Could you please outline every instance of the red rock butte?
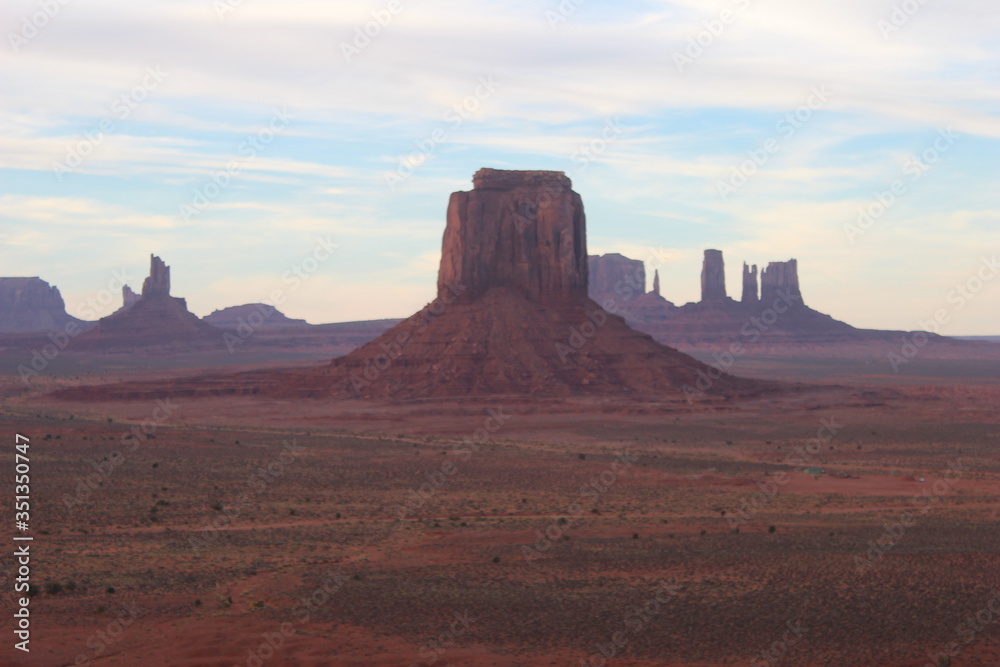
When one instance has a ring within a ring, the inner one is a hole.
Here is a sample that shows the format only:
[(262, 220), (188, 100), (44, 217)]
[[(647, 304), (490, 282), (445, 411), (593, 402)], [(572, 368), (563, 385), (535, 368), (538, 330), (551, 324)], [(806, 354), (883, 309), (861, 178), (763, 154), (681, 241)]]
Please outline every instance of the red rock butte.
[[(473, 178), (474, 190), (450, 195), (438, 282), (438, 298), (418, 313), (348, 355), (334, 360), (330, 368), (331, 389), (340, 395), (367, 398), (454, 397), (489, 394), (565, 395), (592, 394), (682, 396), (709, 367), (630, 328), (623, 319), (589, 299), (585, 215), (582, 201), (563, 172), (480, 169)], [(713, 380), (710, 393), (724, 394), (760, 388), (755, 383), (724, 375)]]
[(93, 328), (80, 336), (74, 344), (74, 348), (94, 350), (127, 350), (153, 347), (186, 349), (208, 346), (221, 346), (221, 336), (218, 330), (201, 320), (187, 309), (186, 300), (170, 296), (170, 269), (158, 256), (150, 255), (150, 274), (144, 281), (141, 295), (137, 295), (127, 286), (123, 286), (123, 306), (113, 314), (100, 320)]
[[(447, 211), (436, 299), (417, 313), (327, 366), (310, 370), (260, 370), (240, 374), (182, 379), (148, 386), (137, 383), (62, 392), (68, 398), (86, 395), (137, 399), (145, 396), (248, 395), (279, 397), (389, 400), (448, 399), (504, 395), (516, 397), (594, 395), (654, 401), (676, 401), (710, 394), (724, 396), (756, 394), (773, 389), (773, 384), (736, 378), (712, 368), (629, 327), (613, 308), (603, 308), (588, 297), (588, 263), (584, 207), (570, 181), (562, 172), (481, 170), (474, 175), (474, 190), (452, 194)], [(140, 308), (145, 297), (124, 314)]]
[(507, 287), (532, 301), (548, 303), (587, 297), (587, 261), (584, 212), (581, 197), (571, 189), (571, 181), (561, 172), (481, 169), (473, 176), (474, 190), (453, 193), (449, 201), (438, 282), (438, 297), (450, 293), (452, 285), (463, 285), (462, 300), (476, 299), (492, 288)]

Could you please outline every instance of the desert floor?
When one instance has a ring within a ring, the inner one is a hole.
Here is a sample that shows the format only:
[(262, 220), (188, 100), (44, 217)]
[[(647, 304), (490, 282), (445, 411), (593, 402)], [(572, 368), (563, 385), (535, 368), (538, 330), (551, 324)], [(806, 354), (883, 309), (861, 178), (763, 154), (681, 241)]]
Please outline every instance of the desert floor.
[[(58, 402), (45, 392), (71, 384), (183, 374), (185, 362), (120, 357), (102, 362), (65, 360), (26, 387), (12, 372), (3, 376), (1, 424), (8, 449), (0, 490), (12, 525), (14, 434), (30, 436), (32, 579), (42, 589), (32, 600), (31, 654), (2, 647), (0, 663), (16, 665), (767, 665), (929, 665), (932, 655), (951, 651), (951, 665), (1000, 665), (1000, 455), (1000, 375), (996, 361), (919, 359), (899, 374), (850, 354), (828, 362), (764, 354), (740, 359), (732, 372), (807, 384), (751, 401), (529, 400), (519, 397), (396, 405), (226, 398), (112, 403)], [(5, 606), (12, 607), (13, 547), (0, 558)]]

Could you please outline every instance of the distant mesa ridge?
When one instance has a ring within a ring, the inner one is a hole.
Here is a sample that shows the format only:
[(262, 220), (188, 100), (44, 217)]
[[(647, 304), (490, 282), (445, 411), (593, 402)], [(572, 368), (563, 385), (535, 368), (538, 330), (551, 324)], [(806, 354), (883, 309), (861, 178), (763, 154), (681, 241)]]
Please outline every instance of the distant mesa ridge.
[(219, 331), (199, 318), (188, 310), (185, 299), (170, 296), (170, 269), (158, 256), (150, 255), (150, 274), (144, 281), (141, 295), (137, 295), (129, 286), (123, 286), (123, 306), (113, 314), (102, 319), (89, 331), (79, 337), (73, 347), (96, 350), (127, 350), (154, 347), (180, 348), (185, 349), (221, 345), (222, 339)]
[[(470, 397), (595, 395), (645, 399), (653, 397), (685, 403), (701, 378), (714, 378), (704, 390), (709, 396), (724, 397), (772, 391), (773, 384), (741, 379), (716, 370), (629, 327), (623, 318), (606, 310), (587, 296), (588, 282), (585, 217), (582, 201), (562, 172), (479, 170), (473, 178), (473, 190), (451, 194), (448, 204), (436, 298), (423, 309), (352, 352), (316, 369), (269, 370), (175, 381), (169, 387), (138, 383), (63, 392), (64, 397), (94, 396), (97, 390), (110, 395), (135, 397), (166, 391), (186, 395), (247, 395), (298, 398), (322, 398), (386, 400), (461, 399)], [(144, 304), (145, 298), (123, 314), (132, 314)]]
[(310, 326), (306, 320), (289, 318), (271, 305), (260, 303), (253, 303), (219, 309), (204, 317), (203, 321), (213, 326), (225, 329), (234, 329), (242, 325), (248, 325), (254, 328), (263, 328), (301, 326)]
[(0, 333), (44, 333), (65, 331), (67, 326), (84, 328), (89, 323), (69, 315), (66, 311), (64, 301), (59, 289), (38, 277), (0, 277)]

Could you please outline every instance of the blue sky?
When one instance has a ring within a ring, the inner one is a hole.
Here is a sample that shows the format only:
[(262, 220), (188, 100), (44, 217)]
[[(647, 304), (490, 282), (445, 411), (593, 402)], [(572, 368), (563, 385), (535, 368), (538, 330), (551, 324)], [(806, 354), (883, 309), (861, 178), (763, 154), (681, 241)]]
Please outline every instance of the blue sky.
[[(1000, 18), (991, 2), (970, 0), (800, 2), (793, 0), (642, 2), (386, 0), (346, 2), (244, 0), (11, 2), (0, 10), (4, 43), (0, 47), (0, 275), (38, 275), (61, 289), (71, 314), (104, 290), (120, 291), (114, 272), (123, 270), (137, 289), (155, 252), (172, 267), (173, 289), (199, 316), (229, 305), (261, 301), (281, 289), (283, 312), (315, 323), (406, 316), (432, 298), (449, 193), (471, 187), (471, 174), (480, 167), (565, 170), (585, 200), (591, 253), (621, 252), (660, 270), (664, 295), (678, 304), (697, 299), (702, 249), (724, 250), (730, 294), (738, 296), (740, 264), (797, 258), (806, 303), (857, 326), (910, 330), (942, 308), (949, 314), (945, 334), (1000, 334), (1000, 277), (974, 283), (984, 261), (1000, 253), (1000, 150)], [(900, 193), (864, 230), (856, 226), (859, 207), (877, 210), (896, 180)], [(977, 288), (959, 309), (951, 291), (971, 279)], [(313, 263), (319, 239), (338, 246), (328, 259)], [(367, 26), (374, 37), (354, 40)]]

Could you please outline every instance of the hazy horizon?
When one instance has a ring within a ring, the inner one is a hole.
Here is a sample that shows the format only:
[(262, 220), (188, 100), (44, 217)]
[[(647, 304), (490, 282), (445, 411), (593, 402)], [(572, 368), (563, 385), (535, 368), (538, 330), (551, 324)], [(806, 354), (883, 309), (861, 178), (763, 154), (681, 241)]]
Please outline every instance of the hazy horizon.
[[(8, 54), (0, 63), (3, 183), (0, 187), (0, 275), (40, 277), (59, 288), (72, 315), (104, 289), (117, 293), (97, 314), (106, 316), (120, 305), (120, 270), (138, 292), (153, 252), (172, 267), (173, 290), (200, 317), (227, 306), (266, 301), (274, 289), (284, 290), (282, 313), (316, 323), (407, 317), (432, 299), (449, 193), (471, 189), (471, 175), (481, 167), (564, 170), (584, 199), (590, 255), (616, 252), (647, 262), (647, 285), (658, 267), (664, 297), (679, 305), (698, 300), (702, 250), (716, 247), (725, 253), (728, 293), (739, 299), (741, 266), (797, 258), (805, 304), (861, 328), (914, 330), (943, 310), (949, 318), (941, 334), (1000, 335), (994, 262), (1000, 242), (1000, 204), (993, 180), (1000, 132), (997, 33), (1000, 17), (976, 0), (920, 5), (911, 15), (895, 13), (899, 3), (850, 1), (822, 8), (784, 0), (720, 2), (488, 2), (286, 3), (279, 7), (240, 0), (62, 4), (39, 26), (31, 24), (41, 5), (17, 0), (0, 10)], [(285, 277), (314, 253), (319, 238), (339, 248), (294, 288)], [(877, 210), (887, 209), (860, 228), (858, 208)], [(981, 288), (962, 298), (955, 288), (978, 279)]]

